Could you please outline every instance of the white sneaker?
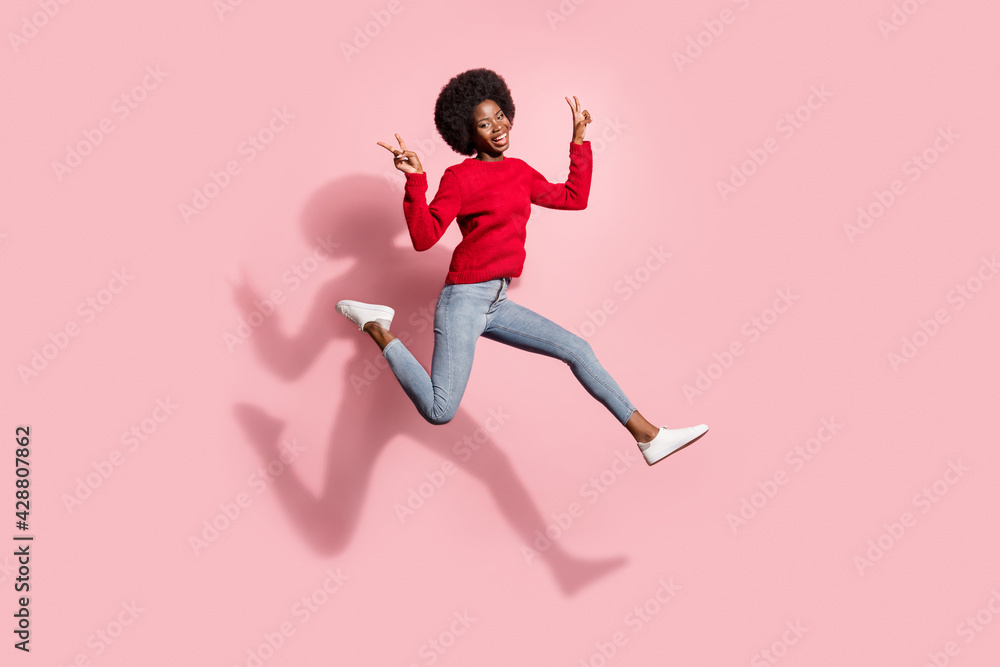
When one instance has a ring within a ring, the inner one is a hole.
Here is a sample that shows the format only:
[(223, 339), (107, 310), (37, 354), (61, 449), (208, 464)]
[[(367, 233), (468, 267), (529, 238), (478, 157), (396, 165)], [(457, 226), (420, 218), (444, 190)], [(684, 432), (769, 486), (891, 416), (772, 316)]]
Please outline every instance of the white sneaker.
[(692, 443), (704, 435), (708, 430), (707, 425), (703, 424), (697, 426), (672, 429), (661, 427), (659, 432), (653, 440), (647, 443), (637, 443), (648, 465), (652, 465), (673, 453)]
[(394, 314), (394, 310), (388, 306), (372, 304), (349, 300), (341, 300), (336, 305), (337, 311), (358, 325), (359, 330), (363, 330), (367, 323), (374, 321), (380, 324), (384, 329), (389, 330)]

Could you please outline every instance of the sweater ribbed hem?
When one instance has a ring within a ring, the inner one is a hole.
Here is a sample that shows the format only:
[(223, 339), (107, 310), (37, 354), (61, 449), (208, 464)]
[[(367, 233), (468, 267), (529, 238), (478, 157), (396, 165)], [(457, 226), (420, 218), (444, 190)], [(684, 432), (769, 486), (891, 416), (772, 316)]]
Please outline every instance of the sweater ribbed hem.
[(484, 282), (505, 277), (519, 277), (522, 272), (523, 266), (509, 266), (478, 270), (470, 270), (454, 272), (449, 271), (446, 277), (446, 284), (467, 284)]
[(405, 187), (427, 188), (428, 184), (426, 171), (419, 173), (405, 173), (406, 181)]
[(590, 140), (584, 140), (582, 144), (579, 145), (571, 141), (570, 144), (570, 155), (591, 156), (592, 158), (592, 150)]

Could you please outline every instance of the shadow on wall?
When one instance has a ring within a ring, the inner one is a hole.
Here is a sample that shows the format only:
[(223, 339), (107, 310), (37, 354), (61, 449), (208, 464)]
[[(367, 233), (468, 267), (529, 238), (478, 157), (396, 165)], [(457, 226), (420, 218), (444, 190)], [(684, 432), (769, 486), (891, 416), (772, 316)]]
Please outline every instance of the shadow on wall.
[[(344, 298), (391, 305), (395, 310), (393, 333), (405, 330), (411, 314), (423, 307), (431, 313), (450, 261), (450, 250), (437, 246), (423, 253), (394, 245), (393, 239), (407, 226), (402, 214), (402, 194), (390, 195), (383, 180), (374, 176), (356, 175), (334, 180), (318, 190), (305, 207), (300, 226), (309, 244), (328, 236), (335, 244), (334, 257), (356, 259), (350, 270), (322, 285), (300, 332), (283, 332), (277, 312), (265, 319), (250, 339), (255, 358), (280, 379), (291, 382), (304, 374), (332, 340), (341, 338), (355, 343), (342, 380), (341, 404), (333, 408), (322, 488), (318, 496), (312, 493), (290, 466), (271, 483), (289, 517), (313, 549), (324, 556), (342, 552), (354, 533), (375, 462), (387, 443), (400, 434), (431, 449), (483, 483), (523, 545), (534, 545), (539, 530), (545, 532), (545, 521), (507, 458), (490, 436), (471, 457), (453, 458), (452, 444), (485, 429), (462, 408), (450, 423), (436, 426), (424, 421), (387, 366), (373, 381), (363, 380), (382, 354), (373, 340), (335, 310), (335, 303)], [(624, 557), (596, 560), (571, 557), (556, 541), (539, 554), (565, 595), (572, 594), (625, 563)], [(233, 412), (260, 457), (266, 463), (278, 457), (284, 422), (259, 406), (237, 402)], [(426, 329), (401, 340), (427, 370), (434, 349), (430, 320)], [(236, 288), (236, 303), (244, 314), (253, 309), (253, 300), (261, 298), (248, 284)]]

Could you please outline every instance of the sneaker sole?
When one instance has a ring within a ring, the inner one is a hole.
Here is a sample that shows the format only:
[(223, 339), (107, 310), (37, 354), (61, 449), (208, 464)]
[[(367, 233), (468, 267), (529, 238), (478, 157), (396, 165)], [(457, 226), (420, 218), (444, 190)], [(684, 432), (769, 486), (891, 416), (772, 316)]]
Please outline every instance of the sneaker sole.
[(707, 429), (705, 432), (677, 448), (654, 461), (650, 462), (647, 459), (647, 464), (651, 466), (664, 460), (670, 456), (678, 452), (696, 442), (707, 434), (710, 429)]

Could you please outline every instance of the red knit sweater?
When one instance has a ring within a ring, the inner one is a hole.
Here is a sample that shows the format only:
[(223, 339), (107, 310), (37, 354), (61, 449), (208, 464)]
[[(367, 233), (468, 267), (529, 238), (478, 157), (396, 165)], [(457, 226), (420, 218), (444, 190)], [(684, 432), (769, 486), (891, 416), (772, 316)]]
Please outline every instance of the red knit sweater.
[(430, 204), (426, 203), (427, 175), (406, 173), (403, 209), (413, 246), (418, 251), (427, 250), (439, 240), (453, 220), (457, 219), (463, 238), (454, 250), (445, 284), (482, 282), (502, 277), (517, 277), (521, 275), (525, 258), (526, 225), (532, 203), (551, 209), (580, 210), (587, 207), (592, 175), (592, 153), (590, 141), (580, 144), (570, 143), (570, 172), (566, 183), (552, 184), (523, 160), (508, 157), (492, 162), (469, 158), (445, 170), (436, 194)]

